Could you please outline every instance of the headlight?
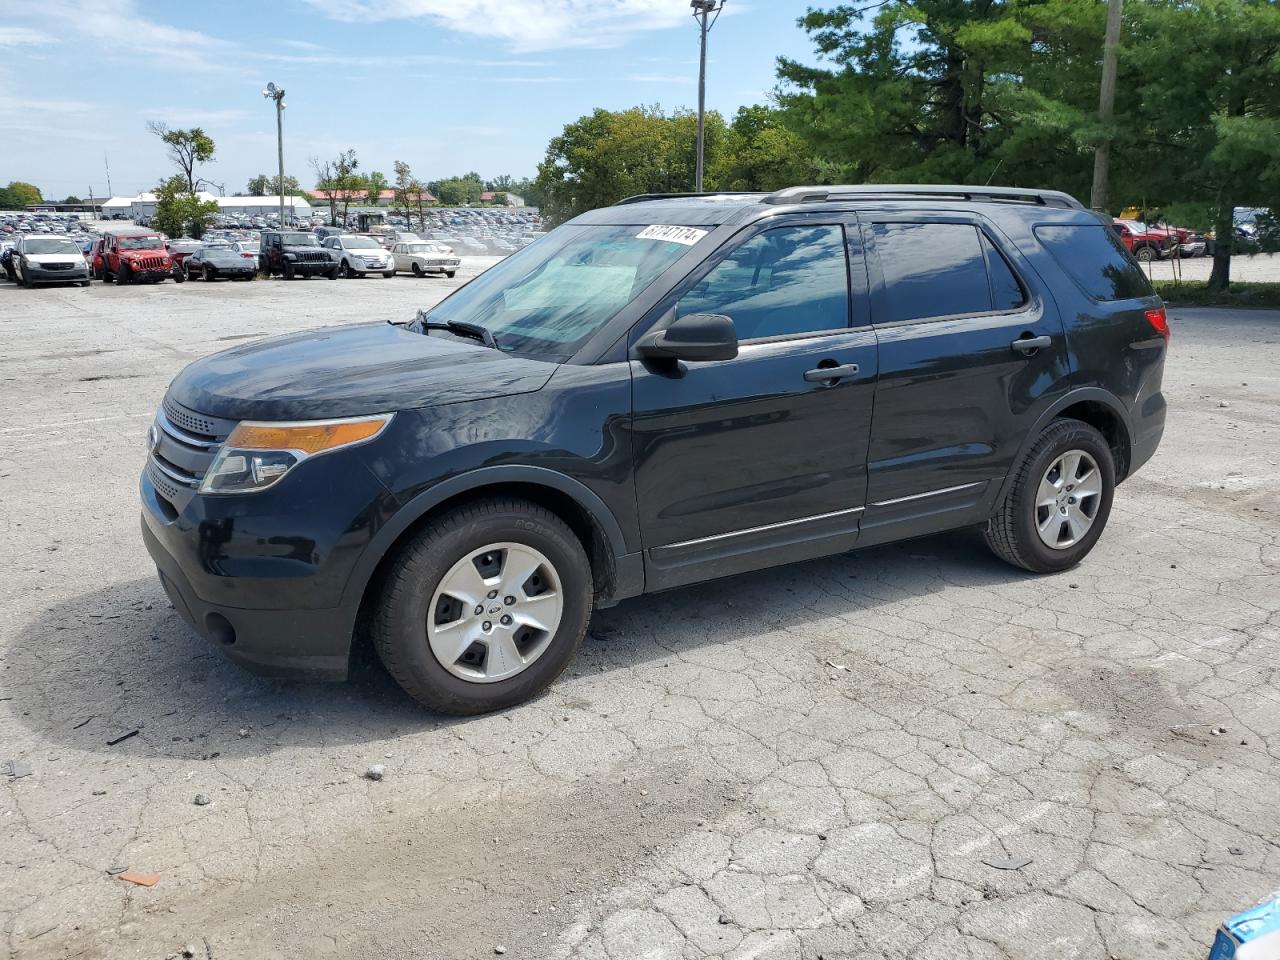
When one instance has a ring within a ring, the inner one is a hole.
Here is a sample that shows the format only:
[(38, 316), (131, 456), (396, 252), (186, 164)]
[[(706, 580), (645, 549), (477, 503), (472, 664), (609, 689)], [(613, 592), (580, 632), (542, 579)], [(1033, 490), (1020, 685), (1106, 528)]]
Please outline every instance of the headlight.
[(280, 423), (246, 421), (239, 424), (231, 433), (205, 475), (199, 491), (204, 494), (256, 492), (274, 485), (298, 464), (309, 458), (370, 441), (383, 431), (395, 414), (388, 413), (374, 416), (333, 420)]

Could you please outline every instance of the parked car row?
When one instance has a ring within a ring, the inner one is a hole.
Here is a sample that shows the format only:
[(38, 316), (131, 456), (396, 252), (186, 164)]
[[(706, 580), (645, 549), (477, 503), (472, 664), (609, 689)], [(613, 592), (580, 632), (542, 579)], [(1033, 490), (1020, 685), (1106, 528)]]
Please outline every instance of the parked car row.
[(1205, 238), (1186, 228), (1147, 224), (1143, 221), (1125, 218), (1114, 218), (1113, 228), (1128, 250), (1142, 263), (1170, 257), (1191, 258), (1203, 256), (1206, 252)]

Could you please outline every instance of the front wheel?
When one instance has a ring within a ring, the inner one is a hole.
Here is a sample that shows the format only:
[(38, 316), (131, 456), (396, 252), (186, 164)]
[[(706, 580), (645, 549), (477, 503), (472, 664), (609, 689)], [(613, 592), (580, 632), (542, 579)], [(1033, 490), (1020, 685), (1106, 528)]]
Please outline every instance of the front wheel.
[(343, 260), (339, 268), (339, 276), (343, 279), (353, 279), (354, 274), (348, 262)]
[(209, 266), (205, 266), (203, 270), (203, 279), (207, 282), (213, 282), (215, 278), (215, 274), (213, 268)]
[(394, 278), (395, 274), (395, 270), (391, 271), (384, 271), (382, 274), (383, 278), (388, 279)]
[(989, 547), (1006, 562), (1035, 573), (1059, 572), (1077, 564), (1091, 551), (1106, 525), (1114, 495), (1115, 471), (1113, 455), (1105, 438), (1093, 426), (1071, 418), (1054, 421), (1044, 432), (1018, 468), (1008, 494), (995, 515), (989, 521), (984, 536)]
[(1139, 262), (1146, 263), (1154, 261), (1158, 258), (1158, 253), (1156, 249), (1150, 246), (1143, 246), (1134, 251), (1134, 256)]
[(447, 271), (446, 274), (447, 278), (451, 279), (455, 277), (457, 271)]
[(128, 285), (132, 280), (131, 270), (127, 263), (121, 261), (115, 273), (115, 281), (118, 286)]
[(413, 275), (417, 278), (422, 278), (424, 275), (422, 270), (420, 266), (416, 261), (412, 265), (412, 271)]
[(525, 500), (500, 498), (479, 501), (448, 511), (422, 530), (395, 558), (380, 591), (371, 624), (374, 645), (390, 674), (409, 694), (425, 706), (442, 712), (471, 715), (506, 708), (530, 699), (544, 689), (563, 671), (582, 643), (592, 611), (593, 593), (592, 571), (580, 541), (556, 514)]
[(295, 269), (293, 263), (289, 261), (285, 261), (283, 265), (283, 280), (290, 281), (295, 279)]

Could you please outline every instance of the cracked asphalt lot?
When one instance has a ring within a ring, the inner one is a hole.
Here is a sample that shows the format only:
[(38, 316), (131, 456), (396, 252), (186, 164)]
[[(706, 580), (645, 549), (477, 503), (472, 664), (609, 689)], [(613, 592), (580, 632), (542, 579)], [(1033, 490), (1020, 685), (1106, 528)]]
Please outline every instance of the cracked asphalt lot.
[[(1081, 568), (1042, 579), (1004, 567), (964, 532), (818, 561), (628, 602), (599, 616), (578, 662), (541, 700), (499, 715), (457, 721), (423, 713), (361, 652), (345, 686), (259, 680), (229, 665), (184, 626), (165, 600), (139, 540), (136, 495), (145, 429), (168, 381), (188, 360), (246, 338), (329, 323), (407, 314), (450, 284), (408, 279), (31, 290), (0, 284), (0, 560), (0, 759), (30, 763), (30, 776), (0, 778), (0, 920), (11, 957), (165, 958), (192, 944), (197, 957), (489, 957), (601, 960), (724, 958), (1204, 958), (1216, 924), (1280, 886), (1280, 709), (1274, 680), (1279, 644), (1280, 314), (1174, 309), (1169, 428), (1157, 458), (1120, 489), (1108, 531)], [(107, 874), (116, 865), (161, 876), (155, 887), (135, 886)], [(381, 783), (361, 776), (374, 762), (387, 767)]]

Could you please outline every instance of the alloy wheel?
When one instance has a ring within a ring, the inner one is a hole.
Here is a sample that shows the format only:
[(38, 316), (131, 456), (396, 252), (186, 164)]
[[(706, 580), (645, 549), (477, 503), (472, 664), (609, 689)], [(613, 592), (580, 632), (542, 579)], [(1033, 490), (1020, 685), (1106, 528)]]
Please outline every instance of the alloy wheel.
[(563, 596), (561, 578), (546, 555), (528, 545), (505, 542), (486, 545), (462, 558), (444, 576), (434, 592), (426, 623), (427, 640), (435, 657), (448, 672), (470, 682), (488, 683), (507, 679), (524, 671), (545, 652), (558, 630), (563, 612)]
[(1090, 454), (1077, 448), (1063, 453), (1052, 461), (1042, 478), (1037, 491), (1035, 511), (1035, 526), (1042, 542), (1050, 548), (1060, 550), (1072, 547), (1084, 537), (1092, 527), (1102, 500), (1102, 475), (1096, 462)]

